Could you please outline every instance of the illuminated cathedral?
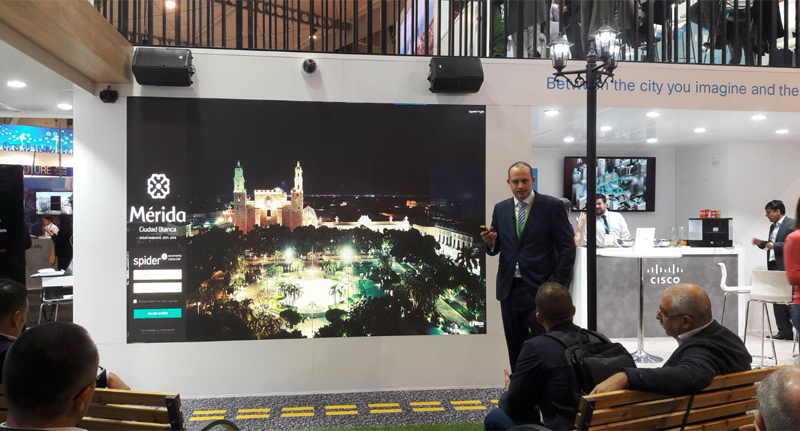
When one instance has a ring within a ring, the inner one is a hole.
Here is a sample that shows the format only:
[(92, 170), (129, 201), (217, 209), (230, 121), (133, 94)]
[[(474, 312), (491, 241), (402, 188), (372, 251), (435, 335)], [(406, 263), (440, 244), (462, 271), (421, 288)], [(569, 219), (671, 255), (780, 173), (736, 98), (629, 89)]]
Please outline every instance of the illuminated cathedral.
[(270, 190), (254, 190), (254, 199), (248, 201), (243, 170), (239, 161), (235, 169), (233, 196), (233, 207), (231, 211), (227, 211), (225, 217), (243, 232), (247, 232), (255, 226), (281, 225), (286, 226), (293, 230), (297, 227), (305, 225), (316, 225), (318, 222), (315, 216), (311, 214), (304, 220), (303, 201), (303, 184), (302, 169), (298, 161), (295, 168), (294, 185), (289, 196), (280, 186)]

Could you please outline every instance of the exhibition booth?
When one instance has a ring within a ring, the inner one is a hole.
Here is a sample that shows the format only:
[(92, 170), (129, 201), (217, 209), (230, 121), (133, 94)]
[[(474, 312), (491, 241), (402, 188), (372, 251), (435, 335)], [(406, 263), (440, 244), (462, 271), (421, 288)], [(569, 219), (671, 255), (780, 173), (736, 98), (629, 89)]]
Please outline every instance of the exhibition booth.
[[(485, 82), (478, 94), (436, 95), (428, 92), (428, 58), (314, 55), (320, 70), (312, 75), (301, 73), (302, 53), (271, 53), (192, 49), (197, 73), (190, 88), (119, 86), (120, 100), (110, 105), (83, 91), (75, 93), (75, 194), (81, 215), (75, 217), (75, 322), (87, 327), (98, 345), (104, 363), (135, 386), (190, 395), (327, 392), (414, 388), (495, 387), (507, 360), (499, 309), (494, 290), (497, 260), (480, 258), (477, 280), (485, 280), (483, 303), (464, 299), (468, 292), (455, 293), (448, 305), (471, 317), (458, 324), (452, 319), (422, 324), (403, 314), (409, 326), (370, 336), (345, 336), (331, 328), (332, 337), (219, 341), (226, 337), (192, 337), (199, 326), (189, 318), (227, 297), (244, 303), (241, 289), (226, 290), (207, 300), (185, 286), (212, 285), (216, 277), (196, 264), (193, 248), (216, 231), (188, 220), (208, 217), (218, 196), (242, 196), (241, 205), (213, 215), (223, 230), (243, 220), (265, 227), (277, 224), (298, 229), (360, 220), (345, 208), (366, 204), (336, 197), (324, 201), (321, 196), (402, 196), (403, 203), (375, 202), (396, 209), (360, 225), (387, 236), (385, 227), (404, 220), (437, 238), (437, 229), (465, 242), (480, 224), (488, 224), (493, 203), (507, 198), (506, 170), (515, 160), (529, 161), (536, 170), (538, 192), (564, 197), (565, 159), (584, 157), (582, 143), (567, 144), (547, 132), (555, 129), (541, 112), (555, 108), (581, 119), (586, 93), (552, 86), (550, 62), (483, 59)], [(764, 253), (748, 245), (752, 237), (764, 237), (763, 203), (778, 198), (791, 205), (800, 193), (800, 179), (792, 163), (800, 154), (800, 147), (762, 139), (704, 145), (652, 145), (632, 139), (629, 144), (599, 144), (598, 156), (655, 160), (649, 210), (624, 213), (630, 229), (655, 228), (655, 238), (669, 238), (671, 227), (688, 225), (701, 208), (714, 208), (735, 221), (732, 247), (684, 249), (679, 259), (641, 261), (646, 272), (652, 268), (659, 276), (644, 286), (645, 333), (647, 337), (662, 336), (651, 315), (668, 275), (703, 285), (710, 293), (716, 315), (721, 306), (719, 262), (726, 266), (730, 284), (746, 283), (751, 270), (764, 264)], [(748, 86), (792, 85), (792, 70), (624, 64), (617, 71), (617, 81), (633, 83), (630, 91), (612, 87), (599, 93), (600, 109), (621, 109), (639, 113), (658, 108), (666, 116), (688, 108), (748, 118), (750, 112), (797, 112), (793, 96), (746, 94), (728, 95), (667, 91), (677, 83), (731, 83)], [(241, 266), (258, 261), (260, 268), (283, 267), (272, 292), (252, 296), (268, 314), (293, 310), (310, 318), (286, 332), (316, 333), (329, 305), (361, 306), (378, 297), (394, 297), (379, 280), (363, 284), (360, 298), (353, 293), (362, 269), (378, 270), (380, 256), (365, 250), (305, 250), (301, 264), (284, 250), (242, 257)], [(598, 329), (616, 337), (629, 337), (638, 298), (637, 259), (598, 258)], [(573, 288), (579, 308), (578, 322), (585, 317), (584, 249), (580, 249)], [(463, 221), (463, 227), (416, 221), (414, 208), (423, 204), (443, 218)], [(728, 298), (725, 325), (742, 331), (743, 299)], [(310, 295), (316, 288), (328, 291), (304, 302), (278, 281), (290, 281)], [(400, 276), (421, 263), (396, 257), (392, 271)], [(485, 213), (457, 218), (447, 211), (454, 206), (469, 213), (476, 204)], [(216, 279), (237, 287), (233, 266)], [(324, 280), (334, 280), (345, 288), (320, 287)], [(327, 275), (326, 270), (325, 261), (337, 264)], [(428, 195), (426, 203), (413, 196)], [(769, 167), (767, 176), (756, 168)]]

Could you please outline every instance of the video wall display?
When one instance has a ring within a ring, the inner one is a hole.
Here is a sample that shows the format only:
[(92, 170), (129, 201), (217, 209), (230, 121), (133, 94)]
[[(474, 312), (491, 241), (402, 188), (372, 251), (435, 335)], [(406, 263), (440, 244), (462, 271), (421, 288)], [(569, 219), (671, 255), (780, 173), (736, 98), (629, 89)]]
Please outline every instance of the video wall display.
[(8, 125), (0, 124), (0, 150), (9, 151), (48, 153), (73, 154), (74, 141), (72, 129), (62, 129), (31, 126)]
[(128, 343), (408, 335), (480, 334), (486, 332), (485, 258), (479, 235), (485, 214), (485, 107), (460, 105), (396, 105), (133, 97), (128, 100), (127, 242)]
[[(655, 173), (656, 161), (655, 157), (634, 158), (630, 157), (611, 157), (607, 158), (597, 158), (596, 167), (596, 194), (604, 194), (607, 198), (608, 208), (613, 211), (628, 211), (651, 212), (655, 211)], [(587, 174), (588, 164), (585, 158), (579, 157), (564, 157), (564, 196), (572, 201), (574, 210), (586, 210), (587, 201)]]

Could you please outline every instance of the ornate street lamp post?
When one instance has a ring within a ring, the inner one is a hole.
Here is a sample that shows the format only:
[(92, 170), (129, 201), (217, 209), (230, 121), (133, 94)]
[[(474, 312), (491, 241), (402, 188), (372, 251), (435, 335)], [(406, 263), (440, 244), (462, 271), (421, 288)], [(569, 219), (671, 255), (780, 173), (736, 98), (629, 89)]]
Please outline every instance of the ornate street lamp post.
[[(613, 82), (616, 63), (614, 56), (616, 52), (616, 36), (620, 33), (606, 24), (590, 35), (594, 37), (587, 55), (587, 63), (584, 69), (563, 72), (567, 64), (569, 48), (572, 44), (560, 36), (550, 44), (553, 66), (557, 72), (553, 74), (557, 80), (565, 80), (572, 88), (585, 88), (587, 93), (587, 137), (586, 141), (587, 153), (587, 221), (586, 225), (587, 257), (587, 328), (597, 330), (597, 283), (596, 250), (597, 246), (596, 227), (596, 185), (597, 181), (596, 144), (597, 89), (604, 87), (609, 79)], [(569, 77), (575, 75), (574, 80)]]

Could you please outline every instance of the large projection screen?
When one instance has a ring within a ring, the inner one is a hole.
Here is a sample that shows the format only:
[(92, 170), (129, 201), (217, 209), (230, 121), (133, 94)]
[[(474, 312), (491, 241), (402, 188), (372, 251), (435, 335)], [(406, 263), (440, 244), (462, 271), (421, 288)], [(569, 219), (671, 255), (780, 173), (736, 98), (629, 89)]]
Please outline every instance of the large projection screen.
[(131, 97), (128, 101), (127, 239), (128, 343), (406, 335), (486, 334), (485, 261), (479, 234), (485, 211), (485, 107), (460, 105), (401, 105)]

